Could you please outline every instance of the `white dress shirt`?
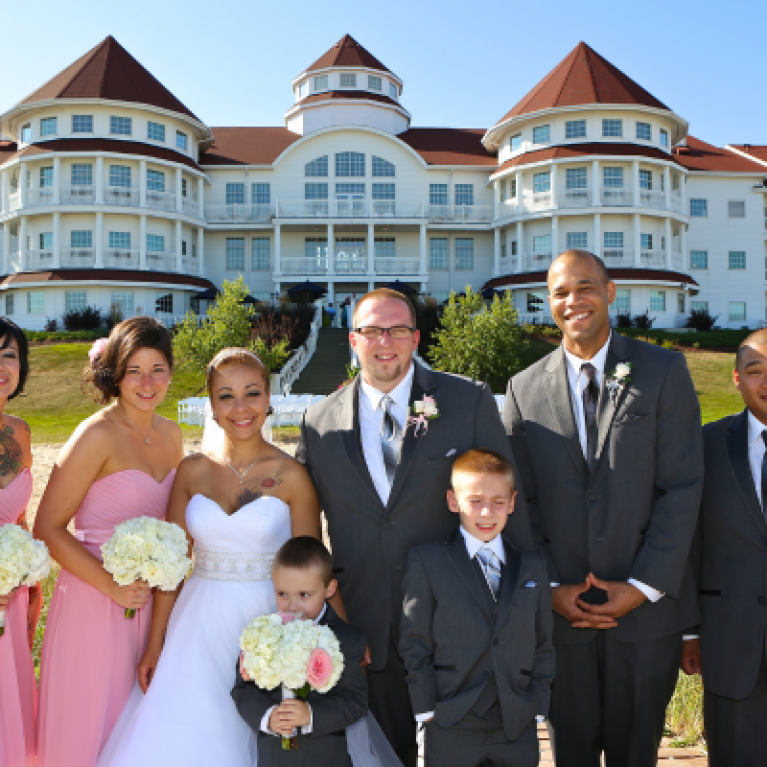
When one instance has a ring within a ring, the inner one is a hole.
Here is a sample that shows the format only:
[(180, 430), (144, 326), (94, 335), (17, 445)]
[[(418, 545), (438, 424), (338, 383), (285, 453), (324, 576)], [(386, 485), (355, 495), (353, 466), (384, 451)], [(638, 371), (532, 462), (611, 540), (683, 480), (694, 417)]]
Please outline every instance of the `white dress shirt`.
[[(595, 369), (595, 382), (601, 392), (610, 340), (611, 335), (601, 349), (590, 360), (583, 360), (564, 348), (567, 370), (567, 375), (571, 400), (581, 448), (584, 456), (587, 457), (587, 440), (585, 416), (582, 395), (589, 381), (588, 377), (581, 370), (581, 366), (588, 361)], [(629, 578), (628, 583), (638, 588), (650, 602), (656, 602), (665, 595), (656, 589), (633, 578)], [(560, 585), (552, 583), (552, 587)]]
[[(361, 440), (365, 461), (375, 488), (383, 504), (387, 505), (390, 489), (387, 479), (381, 444), (381, 425), (383, 418), (382, 400), (387, 395), (366, 382), (363, 377), (359, 393), (359, 416)], [(414, 364), (411, 360), (409, 369), (405, 377), (388, 395), (394, 401), (389, 411), (401, 427), (399, 441), (403, 439), (409, 410), (409, 403), (414, 373)]]
[(767, 426), (757, 419), (749, 409), (748, 414), (748, 455), (751, 472), (756, 492), (761, 507), (762, 505), (761, 470), (762, 462), (766, 449), (765, 444), (762, 438), (762, 433), (767, 427)]

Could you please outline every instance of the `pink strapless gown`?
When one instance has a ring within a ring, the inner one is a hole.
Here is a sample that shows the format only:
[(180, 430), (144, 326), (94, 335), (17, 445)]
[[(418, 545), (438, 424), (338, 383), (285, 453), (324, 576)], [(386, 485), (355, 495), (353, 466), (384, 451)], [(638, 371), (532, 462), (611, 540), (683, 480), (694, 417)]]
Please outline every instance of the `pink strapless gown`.
[[(14, 596), (6, 609), (6, 630), (0, 641), (0, 767), (34, 767), (34, 730), (37, 693), (33, 662), (27, 637), (28, 589), (24, 586)], [(32, 474), (25, 468), (6, 488), (0, 490), (0, 525), (13, 524), (26, 508), (32, 492)]]
[[(63, 569), (57, 581), (50, 607), (42, 651), (37, 751), (38, 767), (92, 767), (121, 712), (136, 680), (137, 667), (145, 649), (151, 617), (152, 599), (131, 620), (125, 617), (123, 609), (98, 590)], [(175, 469), (160, 484), (143, 471), (128, 469), (103, 477), (92, 484), (75, 516), (75, 535), (91, 553), (101, 559), (100, 546), (111, 537), (114, 527), (124, 521), (141, 516), (164, 518)]]

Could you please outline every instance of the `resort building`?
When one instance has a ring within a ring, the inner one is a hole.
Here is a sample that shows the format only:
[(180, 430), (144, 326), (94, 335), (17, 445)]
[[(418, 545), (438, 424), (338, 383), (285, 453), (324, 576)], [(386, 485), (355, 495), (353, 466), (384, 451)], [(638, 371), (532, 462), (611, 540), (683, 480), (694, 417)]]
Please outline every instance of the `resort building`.
[(327, 289), (326, 301), (335, 303), (397, 279), (439, 300), (466, 287), (510, 289), (524, 319), (547, 318), (545, 276), (550, 260), (567, 248), (587, 248), (603, 257), (618, 288), (614, 313), (651, 314), (657, 327), (681, 326), (691, 309), (707, 307), (723, 327), (759, 326), (765, 322), (767, 277), (767, 147), (754, 145), (715, 147), (689, 135), (686, 121), (582, 42), (490, 129), (412, 127), (400, 78), (348, 35), (292, 80), (293, 101), (280, 127), (215, 127), (201, 121), (111, 37), (0, 116), (0, 312), (35, 330), (70, 310), (93, 306), (124, 315), (155, 313), (168, 323), (200, 305), (194, 300), (242, 274), (253, 298), (266, 300), (309, 278)]

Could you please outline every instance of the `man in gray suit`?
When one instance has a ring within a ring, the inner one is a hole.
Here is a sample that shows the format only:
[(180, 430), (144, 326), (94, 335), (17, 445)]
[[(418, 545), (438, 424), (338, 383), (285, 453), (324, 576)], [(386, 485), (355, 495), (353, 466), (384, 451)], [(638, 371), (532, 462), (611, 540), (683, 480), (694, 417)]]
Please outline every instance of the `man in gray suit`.
[(687, 674), (702, 672), (704, 688), (704, 720), (710, 767), (761, 767), (767, 760), (767, 662), (764, 654), (767, 637), (767, 526), (764, 513), (767, 494), (767, 330), (758, 330), (745, 339), (738, 351), (733, 378), (747, 409), (704, 426), (705, 477), (697, 539), (694, 548), (701, 614), (700, 637), (684, 643), (682, 667)]
[[(484, 447), (513, 459), (493, 397), (486, 385), (427, 369), (411, 360), (419, 341), (414, 309), (404, 296), (396, 292), (380, 288), (360, 298), (355, 309), (350, 340), (363, 370), (353, 383), (306, 411), (297, 454), (312, 476), (325, 514), (341, 595), (350, 623), (366, 634), (370, 652), (368, 675), (370, 708), (405, 767), (415, 767), (417, 759), (416, 726), (410, 702), (403, 664), (397, 648), (406, 558), (410, 547), (447, 535), (457, 527), (457, 519), (447, 508), (446, 497), (453, 458), (474, 447)], [(510, 540), (523, 549), (532, 547), (526, 505), (522, 499), (510, 523)], [(421, 426), (409, 423), (415, 404), (426, 411)]]
[(689, 551), (696, 524), (703, 477), (702, 443), (698, 402), (683, 355), (611, 333), (608, 310), (616, 291), (601, 260), (587, 251), (570, 250), (555, 259), (548, 272), (551, 313), (564, 335), (561, 347), (511, 380), (503, 416), (528, 502), (534, 538), (547, 554), (553, 591), (554, 633), (557, 663), (550, 713), (558, 766), (598, 767), (603, 751), (608, 767), (655, 765), (667, 706), (675, 687), (684, 631), (697, 624), (697, 610)]

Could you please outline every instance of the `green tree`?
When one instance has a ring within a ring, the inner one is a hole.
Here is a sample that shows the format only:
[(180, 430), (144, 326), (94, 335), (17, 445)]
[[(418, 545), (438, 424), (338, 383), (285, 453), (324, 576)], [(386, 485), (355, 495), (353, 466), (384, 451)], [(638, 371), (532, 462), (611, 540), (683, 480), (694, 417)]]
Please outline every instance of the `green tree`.
[(457, 296), (453, 292), (440, 320), (440, 326), (434, 334), (436, 341), (428, 353), (429, 360), (437, 370), (456, 373), (489, 383), (494, 392), (504, 392), (509, 378), (521, 369), (521, 352), (527, 343), (523, 330), (518, 323), (518, 313), (508, 290), (503, 297), (496, 296), (488, 307), (481, 295), (467, 286), (465, 296)]

